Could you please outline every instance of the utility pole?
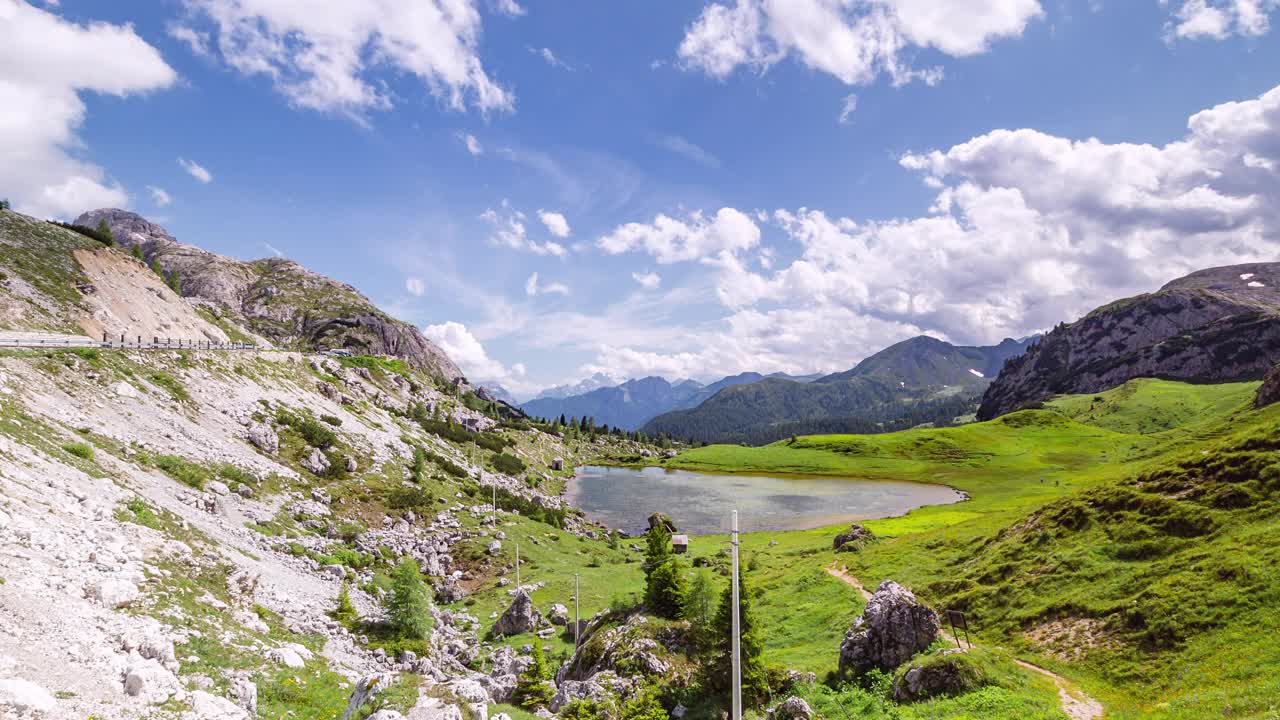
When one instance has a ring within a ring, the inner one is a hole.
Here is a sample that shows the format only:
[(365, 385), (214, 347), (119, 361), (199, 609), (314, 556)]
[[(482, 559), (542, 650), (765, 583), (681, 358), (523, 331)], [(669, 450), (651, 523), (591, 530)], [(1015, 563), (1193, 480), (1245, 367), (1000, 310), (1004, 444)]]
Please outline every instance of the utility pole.
[(740, 633), (739, 561), (738, 513), (736, 509), (732, 511), (731, 528), (732, 563), (732, 590), (731, 594), (732, 614), (732, 720), (742, 720)]
[(580, 593), (579, 582), (579, 576), (575, 573), (574, 613), (574, 629), (575, 651), (579, 648), (579, 638), (581, 630), (579, 608), (579, 597)]
[(515, 546), (515, 562), (516, 584), (517, 594), (521, 588), (520, 575), (520, 568), (519, 547), (517, 543)]
[(498, 508), (497, 501), (497, 482), (495, 477), (493, 488), (493, 507), (492, 520), (495, 531), (498, 525), (497, 520), (497, 512)]

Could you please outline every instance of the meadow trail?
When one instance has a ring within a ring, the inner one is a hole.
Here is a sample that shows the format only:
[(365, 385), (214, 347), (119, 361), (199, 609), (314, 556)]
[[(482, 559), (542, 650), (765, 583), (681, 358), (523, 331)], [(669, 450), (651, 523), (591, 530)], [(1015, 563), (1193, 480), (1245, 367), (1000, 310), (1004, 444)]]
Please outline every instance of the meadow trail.
[[(1015, 658), (1014, 661), (1019, 667), (1052, 680), (1058, 689), (1061, 710), (1072, 720), (1100, 720), (1105, 715), (1102, 704), (1086, 694), (1065, 678), (1058, 674), (1029, 662)], [(842, 565), (834, 565), (826, 568), (827, 573), (854, 588), (865, 600), (869, 600), (872, 595), (861, 582)], [(945, 629), (941, 629), (940, 634), (945, 640), (959, 647), (960, 645), (954, 636)]]

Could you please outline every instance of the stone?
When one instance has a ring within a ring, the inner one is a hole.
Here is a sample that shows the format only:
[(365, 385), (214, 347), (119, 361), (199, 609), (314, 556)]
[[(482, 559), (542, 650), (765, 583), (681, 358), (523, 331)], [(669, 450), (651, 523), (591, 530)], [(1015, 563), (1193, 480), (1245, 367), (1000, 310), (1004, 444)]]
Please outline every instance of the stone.
[(838, 534), (833, 541), (833, 549), (839, 551), (860, 551), (868, 544), (874, 541), (875, 537), (873, 533), (860, 524), (854, 522), (848, 529)]
[(358, 466), (357, 462), (353, 457), (347, 456), (345, 462), (345, 468), (347, 472), (355, 472), (358, 470)]
[(125, 381), (121, 381), (116, 383), (112, 386), (112, 390), (117, 397), (126, 398), (135, 398), (139, 397), (139, 392), (134, 386)]
[(137, 698), (147, 704), (158, 704), (166, 701), (181, 690), (181, 686), (175, 675), (154, 659), (147, 659), (131, 663), (124, 672), (124, 690), (127, 695)]
[(191, 695), (192, 715), (190, 720), (245, 720), (249, 717), (245, 710), (234, 703), (224, 698), (216, 696), (202, 690), (196, 690)]
[(312, 659), (313, 655), (306, 647), (296, 643), (288, 643), (278, 648), (272, 649), (265, 654), (267, 658), (291, 668), (303, 668), (306, 661)]
[(230, 687), (230, 696), (235, 700), (236, 704), (252, 717), (257, 715), (258, 695), (256, 684), (247, 678), (239, 677), (232, 680)]
[(86, 596), (90, 599), (105, 607), (116, 609), (127, 607), (137, 600), (140, 594), (138, 587), (133, 582), (123, 579), (106, 579), (91, 585), (86, 589)]
[[(16, 678), (0, 679), (0, 710), (7, 708), (14, 710), (18, 715), (51, 712), (55, 709), (56, 703), (55, 699), (47, 690), (33, 682)], [(8, 714), (0, 713), (7, 718)]]
[(602, 702), (608, 700), (611, 694), (609, 690), (591, 679), (583, 681), (567, 680), (559, 684), (550, 705), (551, 712), (557, 713), (566, 706), (576, 701), (583, 700), (591, 700)]
[(248, 428), (248, 438), (249, 442), (263, 452), (269, 454), (275, 454), (279, 448), (279, 438), (277, 433), (270, 425), (263, 423), (255, 423)]
[(854, 622), (840, 647), (839, 672), (842, 677), (857, 677), (875, 668), (891, 672), (919, 652), (929, 647), (938, 637), (940, 622), (936, 613), (917, 599), (909, 590), (890, 580), (886, 580), (880, 585), (867, 603), (865, 610)]
[(969, 663), (962, 651), (952, 648), (940, 658), (930, 658), (930, 662), (909, 668), (895, 682), (893, 688), (893, 700), (904, 703), (935, 697), (959, 694), (972, 689), (981, 684), (978, 671), (973, 664)]
[(769, 715), (773, 720), (812, 720), (813, 716), (812, 710), (806, 701), (800, 697), (790, 696), (771, 711)]
[(368, 717), (368, 720), (403, 720), (404, 716), (400, 713), (396, 711), (387, 709), (383, 709), (374, 713)]
[(664, 526), (670, 533), (677, 533), (678, 530), (673, 520), (665, 514), (660, 512), (656, 512), (648, 517), (648, 526), (650, 530), (654, 529), (660, 525)]
[(553, 458), (552, 465), (552, 471), (563, 471), (565, 466), (565, 462), (563, 457), (557, 456)]
[(233, 572), (228, 576), (227, 583), (228, 592), (235, 598), (247, 599), (252, 597), (256, 589), (260, 575), (249, 570), (245, 569), (240, 569)]
[(461, 709), (456, 705), (447, 703), (439, 698), (433, 697), (421, 696), (419, 700), (406, 716), (408, 720), (463, 720)]
[(167, 669), (176, 673), (179, 669), (180, 665), (177, 659), (173, 641), (164, 632), (161, 626), (157, 623), (127, 634), (122, 635), (120, 639), (121, 649), (127, 653), (134, 653), (142, 658), (155, 660)]
[(537, 609), (527, 591), (521, 588), (516, 593), (510, 606), (492, 627), (491, 635), (495, 637), (502, 637), (516, 635), (535, 630), (546, 624), (541, 614)]
[(501, 553), (502, 545), (501, 541), (495, 540), (490, 542), (487, 548), (488, 553), (495, 556)]
[(349, 720), (362, 706), (384, 690), (392, 684), (393, 676), (389, 673), (376, 673), (363, 678), (356, 683), (346, 709), (340, 720)]
[(551, 623), (558, 626), (567, 626), (569, 621), (568, 609), (564, 604), (556, 603), (551, 606), (550, 611), (548, 616)]
[(226, 496), (230, 494), (230, 489), (224, 482), (213, 480), (207, 484), (208, 491), (221, 496)]
[(1280, 365), (1278, 365), (1268, 372), (1262, 384), (1258, 389), (1255, 402), (1255, 406), (1260, 409), (1280, 401)]
[(317, 475), (323, 474), (331, 467), (328, 459), (322, 451), (317, 448), (311, 448), (310, 453), (302, 459), (300, 463), (304, 468)]

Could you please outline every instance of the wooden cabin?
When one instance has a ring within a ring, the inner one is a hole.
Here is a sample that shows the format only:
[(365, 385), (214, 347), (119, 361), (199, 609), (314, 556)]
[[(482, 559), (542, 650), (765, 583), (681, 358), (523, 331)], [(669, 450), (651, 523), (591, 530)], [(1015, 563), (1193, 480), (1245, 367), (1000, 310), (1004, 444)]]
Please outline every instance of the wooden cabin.
[(687, 553), (689, 544), (689, 539), (688, 535), (682, 534), (677, 534), (671, 536), (672, 549), (675, 554), (683, 554)]

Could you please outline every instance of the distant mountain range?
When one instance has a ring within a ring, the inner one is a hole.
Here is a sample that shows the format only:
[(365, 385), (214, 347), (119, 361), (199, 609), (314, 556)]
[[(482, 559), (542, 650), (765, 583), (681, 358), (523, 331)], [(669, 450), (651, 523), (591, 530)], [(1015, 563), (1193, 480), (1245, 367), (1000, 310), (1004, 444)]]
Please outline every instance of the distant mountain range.
[(519, 406), (528, 414), (537, 417), (556, 418), (563, 414), (566, 418), (591, 416), (597, 424), (604, 424), (629, 430), (637, 429), (651, 418), (674, 409), (694, 407), (724, 388), (738, 384), (756, 382), (766, 377), (758, 373), (742, 373), (705, 385), (694, 380), (681, 380), (674, 384), (664, 378), (655, 376), (629, 380), (618, 385), (597, 388), (583, 393), (562, 397), (541, 396)]
[(648, 434), (665, 433), (698, 441), (762, 443), (779, 439), (795, 432), (869, 431), (886, 426), (891, 429), (927, 422), (950, 422), (955, 416), (974, 412), (980, 395), (1008, 360), (1024, 352), (1033, 339), (1019, 341), (1008, 339), (992, 347), (961, 347), (925, 335), (900, 342), (863, 360), (851, 370), (824, 376), (806, 383), (770, 378), (726, 388), (693, 407), (656, 416), (641, 428)]

